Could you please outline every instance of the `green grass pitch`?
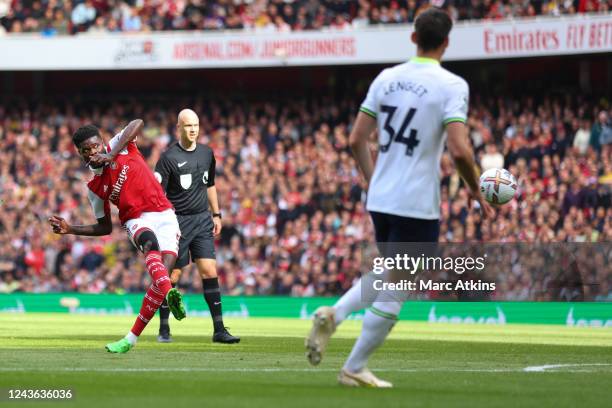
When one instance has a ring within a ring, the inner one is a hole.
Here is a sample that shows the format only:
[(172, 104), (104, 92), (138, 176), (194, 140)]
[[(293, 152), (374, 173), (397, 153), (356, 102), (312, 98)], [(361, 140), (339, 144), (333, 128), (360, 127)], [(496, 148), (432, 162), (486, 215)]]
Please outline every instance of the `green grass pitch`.
[[(136, 348), (125, 355), (112, 355), (104, 351), (105, 343), (119, 339), (131, 326), (134, 316), (95, 316), (56, 314), (0, 314), (0, 406), (81, 406), (216, 407), (435, 407), (609, 407), (612, 402), (612, 328), (574, 328), (551, 326), (513, 325), (502, 326), (434, 324), (399, 322), (385, 344), (370, 361), (370, 367), (382, 378), (394, 382), (395, 389), (348, 389), (337, 386), (336, 375), (360, 330), (360, 322), (347, 321), (339, 328), (321, 365), (313, 369), (304, 358), (303, 339), (310, 326), (309, 321), (285, 319), (230, 319), (225, 323), (244, 340), (238, 345), (211, 344), (211, 322), (204, 318), (188, 318), (181, 322), (172, 321), (174, 344), (158, 344), (155, 340), (158, 320), (154, 319), (143, 334)], [(73, 401), (13, 402), (7, 401), (7, 390), (12, 388), (27, 389), (73, 389), (75, 394)]]

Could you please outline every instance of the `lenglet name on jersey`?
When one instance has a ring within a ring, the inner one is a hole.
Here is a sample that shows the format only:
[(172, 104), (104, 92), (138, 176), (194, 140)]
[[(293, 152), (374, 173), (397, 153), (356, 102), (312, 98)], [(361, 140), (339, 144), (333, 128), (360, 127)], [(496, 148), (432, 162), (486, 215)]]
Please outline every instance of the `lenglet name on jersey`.
[(419, 97), (423, 96), (428, 92), (426, 88), (422, 85), (414, 83), (410, 81), (392, 81), (385, 85), (384, 89), (385, 95), (388, 95), (395, 92), (402, 91), (412, 92)]

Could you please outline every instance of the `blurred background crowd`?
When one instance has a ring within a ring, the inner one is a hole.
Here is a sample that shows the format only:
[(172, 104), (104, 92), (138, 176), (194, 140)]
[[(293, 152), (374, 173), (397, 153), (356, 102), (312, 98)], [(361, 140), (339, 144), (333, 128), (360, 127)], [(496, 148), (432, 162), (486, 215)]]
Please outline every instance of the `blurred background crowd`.
[(411, 23), (420, 12), (432, 5), (445, 8), (455, 20), (497, 20), (540, 15), (557, 15), (583, 13), (608, 13), (612, 5), (612, 0), (218, 0), (214, 1), (206, 0), (0, 0), (0, 33), (32, 32), (50, 36), (83, 33), (102, 33), (180, 30), (213, 30), (252, 29), (262, 31), (316, 30), (326, 28), (344, 30), (371, 25)]
[[(175, 134), (176, 116), (181, 107), (190, 106), (200, 114), (201, 142), (211, 145), (217, 160), (216, 184), (224, 217), (224, 229), (216, 243), (219, 271), (224, 292), (231, 295), (274, 294), (301, 296), (342, 294), (364, 268), (363, 247), (374, 245), (372, 224), (364, 208), (365, 184), (348, 149), (348, 137), (361, 97), (274, 98), (241, 100), (196, 96), (189, 99), (165, 98), (71, 102), (60, 98), (32, 104), (17, 101), (0, 106), (0, 292), (34, 292), (65, 291), (122, 293), (143, 291), (149, 279), (141, 258), (117, 223), (111, 236), (96, 238), (54, 235), (45, 220), (55, 213), (74, 223), (95, 223), (86, 194), (86, 182), (92, 176), (77, 155), (71, 141), (72, 132), (87, 121), (98, 124), (107, 140), (133, 118), (144, 118), (145, 129), (137, 144), (152, 168)], [(612, 111), (608, 100), (596, 100), (568, 93), (561, 96), (525, 96), (490, 98), (472, 94), (468, 125), (480, 168), (504, 167), (510, 170), (520, 182), (517, 199), (498, 209), (494, 221), (483, 220), (476, 208), (470, 208), (467, 193), (447, 153), (443, 155), (440, 175), (442, 183), (441, 242), (554, 243), (609, 243), (612, 238)], [(534, 282), (529, 277), (529, 268), (522, 268), (512, 258), (494, 299), (536, 299)], [(589, 291), (588, 300), (612, 300), (609, 254), (604, 253), (601, 275), (588, 280), (600, 282)], [(192, 268), (181, 277), (180, 288), (200, 292), (201, 281)]]

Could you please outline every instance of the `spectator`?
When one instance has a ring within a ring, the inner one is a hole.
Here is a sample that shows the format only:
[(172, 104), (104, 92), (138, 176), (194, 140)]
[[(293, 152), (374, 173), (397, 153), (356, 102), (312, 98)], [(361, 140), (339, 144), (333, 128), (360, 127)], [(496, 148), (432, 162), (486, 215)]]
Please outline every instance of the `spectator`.
[(574, 123), (581, 123), (575, 134), (573, 143), (573, 147), (576, 148), (580, 155), (585, 155), (589, 146), (590, 134), (589, 130), (590, 126), (588, 120), (584, 120), (580, 121), (578, 119), (574, 119)]
[(124, 16), (122, 23), (122, 31), (129, 32), (136, 32), (142, 30), (142, 22), (140, 17), (136, 8), (130, 8), (128, 12)]
[(89, 34), (104, 34), (109, 32), (109, 23), (106, 21), (104, 17), (100, 16), (97, 16), (94, 23), (87, 32)]
[(52, 22), (51, 23), (51, 27), (54, 34), (61, 35), (65, 35), (69, 33), (69, 26), (68, 21), (63, 10), (57, 8), (54, 13)]
[(490, 143), (485, 147), (486, 153), (482, 157), (480, 163), (482, 171), (485, 171), (492, 168), (500, 168), (498, 169), (504, 168), (504, 158), (502, 154), (498, 152), (496, 144)]
[(596, 120), (593, 125), (591, 129), (590, 145), (596, 150), (600, 151), (602, 143), (605, 139), (609, 144), (610, 132), (610, 125), (608, 121), (608, 116), (606, 111), (601, 111), (598, 115)]
[(605, 111), (601, 111), (598, 116), (599, 138), (599, 143), (601, 147), (612, 144), (612, 121), (607, 112)]
[(71, 20), (76, 32), (86, 31), (94, 20), (96, 16), (96, 9), (94, 8), (91, 0), (86, 0), (78, 4), (72, 11), (71, 16)]

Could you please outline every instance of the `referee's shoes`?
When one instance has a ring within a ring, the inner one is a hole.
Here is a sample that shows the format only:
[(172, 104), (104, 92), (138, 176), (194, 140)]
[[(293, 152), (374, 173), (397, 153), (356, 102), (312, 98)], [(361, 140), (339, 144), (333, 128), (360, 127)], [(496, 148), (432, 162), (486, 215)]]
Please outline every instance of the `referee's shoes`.
[(224, 343), (226, 344), (239, 343), (241, 339), (238, 337), (232, 335), (228, 332), (227, 328), (224, 327), (223, 329), (218, 331), (213, 334), (212, 341), (216, 343)]

